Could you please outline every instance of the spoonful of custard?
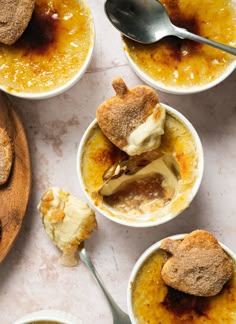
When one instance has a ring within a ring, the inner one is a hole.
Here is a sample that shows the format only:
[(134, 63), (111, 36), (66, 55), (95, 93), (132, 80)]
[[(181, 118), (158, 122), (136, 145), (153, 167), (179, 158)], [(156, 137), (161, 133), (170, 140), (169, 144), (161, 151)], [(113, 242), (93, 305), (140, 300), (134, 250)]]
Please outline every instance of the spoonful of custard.
[(156, 42), (167, 36), (176, 36), (182, 39), (188, 39), (209, 45), (234, 55), (236, 55), (236, 48), (213, 41), (190, 32), (186, 29), (175, 26), (171, 21), (167, 12), (163, 4), (156, 0), (107, 0), (105, 4), (105, 11), (108, 18), (113, 25), (123, 34), (127, 37), (137, 42), (145, 44), (151, 44)]
[(78, 258), (77, 253), (85, 239), (89, 238), (94, 230), (97, 228), (97, 224), (94, 212), (86, 203), (62, 189), (58, 187), (51, 187), (44, 193), (38, 206), (40, 212), (42, 217), (42, 221), (46, 232), (50, 238), (62, 253), (61, 260), (62, 265), (67, 266), (76, 266), (78, 263)]
[(97, 228), (97, 223), (94, 212), (88, 205), (88, 204), (67, 192), (61, 188), (57, 187), (51, 187), (43, 195), (39, 204), (38, 208), (41, 214), (43, 223), (45, 230), (53, 242), (59, 249), (62, 253), (61, 262), (64, 266), (74, 266), (78, 264), (78, 253), (80, 258), (90, 271), (92, 275), (103, 292), (112, 312), (114, 324), (131, 324), (131, 322), (128, 315), (121, 310), (105, 287), (92, 262), (84, 246), (84, 240), (88, 239), (91, 235), (93, 230)]

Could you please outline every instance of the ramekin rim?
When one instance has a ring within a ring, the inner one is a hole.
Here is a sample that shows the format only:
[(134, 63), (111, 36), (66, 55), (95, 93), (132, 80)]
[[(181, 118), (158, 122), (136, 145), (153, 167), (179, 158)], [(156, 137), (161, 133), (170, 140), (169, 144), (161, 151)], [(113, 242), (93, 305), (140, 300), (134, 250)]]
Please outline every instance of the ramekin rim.
[(153, 79), (144, 72), (134, 61), (129, 54), (129, 53), (125, 47), (125, 43), (121, 37), (121, 39), (123, 46), (123, 50), (127, 59), (127, 60), (131, 67), (138, 76), (146, 83), (152, 87), (156, 89), (164, 92), (167, 93), (179, 95), (187, 95), (199, 93), (210, 89), (214, 87), (222, 82), (233, 73), (236, 68), (236, 59), (233, 59), (225, 69), (222, 74), (221, 74), (216, 78), (212, 81), (204, 85), (195, 86), (187, 88), (183, 87), (181, 87), (165, 86), (165, 84), (159, 81)]
[(41, 310), (32, 312), (27, 314), (13, 322), (13, 324), (30, 324), (34, 321), (45, 321), (56, 321), (61, 324), (82, 324), (82, 321), (78, 319), (73, 315), (69, 313), (60, 310), (48, 309), (44, 309), (46, 310)]

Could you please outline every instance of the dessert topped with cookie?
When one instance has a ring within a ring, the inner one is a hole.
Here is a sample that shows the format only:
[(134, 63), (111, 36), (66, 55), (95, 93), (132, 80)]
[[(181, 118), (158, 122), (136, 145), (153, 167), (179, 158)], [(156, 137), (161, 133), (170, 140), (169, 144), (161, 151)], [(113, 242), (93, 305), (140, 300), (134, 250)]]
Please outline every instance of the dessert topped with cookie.
[(230, 280), (233, 274), (233, 266), (232, 261), (222, 248), (214, 236), (207, 231), (197, 230), (187, 235), (182, 241), (176, 241), (168, 238), (162, 241), (160, 248), (166, 252), (169, 256), (162, 269), (161, 274), (163, 281), (169, 286), (185, 293), (197, 296), (206, 297), (217, 295), (222, 289), (228, 280)]
[(233, 324), (236, 320), (235, 310), (236, 306), (236, 263), (235, 255), (225, 247), (220, 244), (212, 234), (204, 230), (196, 230), (189, 234), (185, 235), (179, 235), (164, 239), (156, 244), (144, 253), (145, 254), (137, 269), (130, 282), (130, 302), (133, 316), (136, 324), (147, 323), (163, 323), (167, 324), (178, 323), (191, 323), (195, 324), (206, 323), (226, 323)]
[(143, 85), (128, 89), (122, 78), (117, 78), (112, 81), (112, 85), (116, 93), (114, 97), (108, 99), (99, 106), (96, 113), (98, 123), (102, 131), (113, 144), (130, 156), (137, 155), (153, 150), (160, 146), (161, 137), (164, 133), (165, 110), (159, 103), (158, 97), (155, 91), (150, 87)]
[(81, 154), (80, 169), (85, 191), (94, 204), (103, 214), (122, 220), (127, 220), (131, 222), (143, 222), (154, 221), (168, 215), (169, 219), (189, 204), (190, 193), (195, 185), (199, 176), (202, 163), (199, 148), (193, 134), (182, 118), (184, 117), (171, 108), (159, 102), (157, 93), (149, 86), (139, 85), (129, 89), (122, 78), (118, 77), (111, 82), (116, 94), (98, 106), (96, 113), (97, 119), (86, 133), (84, 141), (80, 146)]

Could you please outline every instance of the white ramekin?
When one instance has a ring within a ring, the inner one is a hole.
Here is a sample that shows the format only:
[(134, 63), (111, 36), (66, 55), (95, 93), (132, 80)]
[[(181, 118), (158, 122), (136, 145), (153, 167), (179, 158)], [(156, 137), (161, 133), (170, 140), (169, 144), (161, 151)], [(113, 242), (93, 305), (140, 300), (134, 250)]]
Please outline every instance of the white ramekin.
[(90, 204), (95, 210), (109, 219), (117, 223), (128, 226), (135, 227), (150, 227), (159, 225), (168, 221), (172, 219), (181, 213), (185, 209), (188, 207), (195, 196), (200, 186), (203, 174), (204, 164), (204, 158), (202, 145), (199, 137), (196, 131), (191, 123), (179, 112), (175, 109), (168, 106), (164, 104), (161, 105), (165, 107), (166, 111), (177, 119), (182, 122), (192, 135), (196, 146), (198, 159), (197, 177), (192, 189), (190, 195), (188, 195), (188, 200), (185, 206), (177, 212), (173, 213), (169, 213), (164, 216), (157, 219), (153, 221), (137, 221), (137, 222), (121, 219), (110, 214), (109, 211), (106, 211), (95, 204), (93, 200), (86, 190), (85, 188), (85, 184), (83, 180), (82, 168), (81, 163), (84, 149), (89, 138), (94, 128), (97, 123), (96, 119), (91, 123), (85, 132), (80, 142), (77, 155), (77, 173), (80, 184), (82, 189)]
[[(126, 49), (124, 49), (125, 54), (128, 61), (131, 67), (138, 76), (141, 79), (146, 83), (152, 87), (158, 90), (168, 93), (183, 95), (191, 94), (201, 92), (209, 89), (217, 85), (223, 81), (235, 70), (236, 66), (236, 60), (233, 60), (225, 69), (221, 75), (212, 81), (206, 84), (197, 86), (183, 87), (180, 86), (178, 87), (169, 86), (160, 81), (156, 80), (152, 78), (139, 67), (133, 60)], [(125, 47), (124, 42), (123, 45)]]
[(33, 323), (37, 321), (40, 323), (40, 321), (57, 322), (61, 324), (82, 324), (82, 321), (77, 319), (77, 318), (72, 315), (62, 311), (54, 310), (43, 310), (31, 313), (30, 313), (12, 323), (13, 324), (29, 324)]
[(49, 91), (41, 92), (23, 92), (15, 91), (14, 89), (10, 89), (2, 84), (0, 84), (0, 90), (17, 97), (27, 99), (34, 100), (50, 98), (60, 94), (66, 91), (73, 86), (81, 79), (88, 67), (92, 58), (95, 42), (95, 31), (94, 22), (91, 11), (85, 0), (80, 0), (83, 4), (87, 11), (89, 15), (90, 28), (91, 32), (90, 43), (90, 47), (85, 60), (84, 62), (75, 75), (63, 85)]
[[(128, 313), (130, 317), (132, 324), (137, 324), (133, 311), (132, 302), (132, 285), (138, 273), (142, 266), (151, 255), (160, 248), (161, 242), (162, 244), (163, 239), (150, 246), (142, 255), (141, 255), (135, 264), (133, 268), (128, 282), (127, 297), (127, 301)], [(223, 244), (219, 242), (221, 246), (230, 257), (235, 261), (236, 261), (236, 254), (226, 246)], [(174, 235), (167, 238), (169, 238), (173, 240), (179, 240), (184, 238), (187, 234), (177, 234), (179, 235)]]

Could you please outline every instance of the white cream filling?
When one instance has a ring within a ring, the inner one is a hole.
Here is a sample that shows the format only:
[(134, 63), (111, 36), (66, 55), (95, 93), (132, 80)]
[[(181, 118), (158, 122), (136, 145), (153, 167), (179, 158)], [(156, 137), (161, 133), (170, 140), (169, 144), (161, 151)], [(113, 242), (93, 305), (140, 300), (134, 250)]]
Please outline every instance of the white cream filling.
[(93, 213), (87, 204), (73, 196), (69, 195), (67, 200), (65, 203), (64, 211), (65, 215), (62, 221), (54, 227), (54, 237), (53, 242), (62, 250), (66, 247), (64, 246), (70, 247), (70, 245), (74, 245), (72, 242), (76, 240), (80, 242), (82, 238), (81, 235), (81, 227), (86, 219)]
[[(146, 121), (138, 127), (131, 133), (127, 139), (127, 145), (123, 149), (129, 156), (138, 155), (143, 153), (149, 151), (153, 150), (159, 147), (161, 142), (161, 137), (164, 133), (164, 125), (166, 114), (165, 109), (159, 104), (157, 104), (152, 114), (148, 117)], [(156, 115), (159, 115), (158, 119), (155, 118)], [(157, 111), (160, 110), (160, 112)]]
[[(62, 261), (63, 265), (71, 266), (76, 265), (78, 262), (75, 256), (79, 244), (90, 235), (88, 235), (96, 226), (95, 215), (93, 210), (88, 205), (88, 204), (73, 196), (67, 193), (60, 188), (56, 187), (49, 188), (53, 195), (53, 199), (49, 203), (48, 209), (46, 213), (42, 214), (45, 229), (47, 233), (56, 246), (63, 252)], [(64, 217), (56, 217), (57, 213), (61, 213), (64, 213)], [(41, 204), (43, 204), (42, 200), (39, 205), (39, 210)], [(52, 216), (55, 212), (55, 217)]]
[(167, 156), (164, 156), (151, 162), (136, 173), (131, 175), (124, 174), (117, 178), (111, 180), (104, 184), (100, 192), (104, 196), (108, 196), (113, 194), (117, 192), (121, 187), (123, 185), (127, 183), (131, 183), (136, 180), (137, 180), (146, 176), (150, 176), (157, 173), (162, 175), (164, 180), (163, 179), (162, 186), (164, 188), (170, 188), (174, 193), (177, 189), (178, 183), (178, 178), (171, 169), (171, 164), (172, 160)]

